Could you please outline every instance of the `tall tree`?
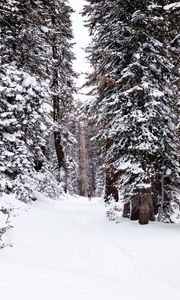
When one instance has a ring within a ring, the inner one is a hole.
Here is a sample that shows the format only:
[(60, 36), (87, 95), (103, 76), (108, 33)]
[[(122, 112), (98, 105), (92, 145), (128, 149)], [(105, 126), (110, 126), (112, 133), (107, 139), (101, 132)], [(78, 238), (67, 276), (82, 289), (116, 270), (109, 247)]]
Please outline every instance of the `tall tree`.
[[(73, 78), (72, 63), (73, 55), (71, 51), (71, 41), (72, 36), (70, 16), (72, 11), (66, 1), (25, 0), (21, 1), (17, 0), (11, 1), (2, 0), (0, 4), (1, 18), (0, 16), (1, 49), (0, 60), (1, 58), (0, 75), (0, 108), (1, 120), (0, 125), (1, 145), (3, 154), (2, 158), (6, 155), (6, 160), (1, 159), (1, 167), (2, 177), (13, 183), (10, 189), (10, 183), (6, 189), (3, 179), (1, 186), (1, 191), (18, 190), (23, 190), (27, 181), (23, 177), (23, 173), (29, 174), (29, 178), (37, 182), (37, 189), (43, 190), (45, 183), (48, 178), (54, 194), (58, 189), (58, 185), (53, 175), (53, 168), (48, 160), (51, 151), (48, 143), (56, 150), (56, 165), (58, 165), (58, 170), (65, 165), (65, 154), (62, 144), (63, 137), (65, 141), (68, 129), (66, 125), (66, 117), (68, 112), (72, 109)], [(30, 188), (27, 198), (32, 194), (32, 188)], [(55, 138), (53, 143), (51, 142), (53, 133)], [(21, 182), (21, 188), (17, 188), (19, 182)], [(8, 159), (9, 164), (5, 164)], [(31, 180), (29, 186), (32, 187)], [(47, 193), (51, 189), (46, 189)]]
[[(34, 198), (32, 191), (31, 184), (32, 173), (34, 173), (36, 162), (43, 157), (42, 147), (45, 145), (45, 138), (46, 134), (44, 116), (42, 108), (42, 99), (46, 97), (46, 85), (42, 83), (41, 78), (32, 73), (28, 66), (31, 66), (28, 59), (24, 59), (24, 53), (23, 49), (28, 46), (22, 38), (27, 27), (26, 20), (23, 16), (23, 3), (16, 1), (9, 3), (3, 0), (0, 5), (1, 15), (0, 23), (1, 37), (1, 44), (0, 89), (1, 95), (0, 99), (1, 117), (1, 140), (3, 144), (2, 158), (1, 162), (4, 176), (7, 180), (6, 184), (3, 183), (3, 191), (14, 191), (24, 202), (30, 198)], [(18, 188), (18, 183), (21, 187)]]
[(154, 214), (160, 205), (162, 209), (162, 219), (170, 219), (172, 205), (178, 186), (178, 166), (177, 147), (175, 137), (176, 116), (174, 110), (176, 96), (174, 82), (175, 78), (173, 61), (165, 37), (168, 28), (162, 26), (165, 20), (164, 15), (164, 6), (168, 1), (152, 3), (152, 1), (131, 1), (115, 0), (113, 1), (87, 1), (91, 3), (85, 7), (84, 12), (89, 18), (88, 24), (93, 38), (90, 48), (90, 58), (94, 71), (90, 78), (90, 82), (96, 85), (98, 94), (91, 104), (90, 112), (95, 113), (94, 122), (100, 128), (99, 135), (103, 142), (107, 167), (106, 193), (105, 198), (118, 200), (116, 188), (120, 191), (127, 208), (130, 204), (132, 213), (126, 212), (132, 220), (139, 220), (140, 224), (145, 224), (154, 219)]
[(70, 15), (72, 9), (67, 5), (67, 1), (54, 1), (51, 5), (51, 20), (52, 24), (51, 33), (51, 41), (53, 65), (52, 66), (53, 71), (52, 78), (53, 103), (53, 112), (55, 125), (54, 132), (54, 140), (58, 163), (59, 173), (59, 181), (64, 180), (65, 186), (64, 185), (65, 192), (67, 189), (67, 172), (66, 165), (65, 150), (63, 147), (63, 134), (67, 135), (66, 119), (67, 113), (71, 111), (73, 107), (73, 98), (72, 96), (74, 89), (72, 78), (74, 74), (72, 67), (72, 61), (74, 56), (71, 50), (72, 45), (71, 41), (73, 37), (72, 33)]

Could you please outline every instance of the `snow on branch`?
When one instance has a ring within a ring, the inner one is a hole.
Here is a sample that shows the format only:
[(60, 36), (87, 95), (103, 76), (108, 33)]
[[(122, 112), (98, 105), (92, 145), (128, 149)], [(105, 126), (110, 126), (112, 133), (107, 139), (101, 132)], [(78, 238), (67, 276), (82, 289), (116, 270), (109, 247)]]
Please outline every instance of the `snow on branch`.
[(180, 8), (180, 1), (176, 2), (169, 4), (165, 6), (164, 5), (164, 10), (169, 10), (173, 9)]

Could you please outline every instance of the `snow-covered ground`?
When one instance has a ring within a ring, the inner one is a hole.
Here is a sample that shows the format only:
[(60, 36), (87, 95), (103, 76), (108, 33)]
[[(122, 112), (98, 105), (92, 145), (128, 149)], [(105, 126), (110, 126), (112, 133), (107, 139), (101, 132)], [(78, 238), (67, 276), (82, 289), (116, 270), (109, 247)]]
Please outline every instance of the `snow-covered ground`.
[(122, 219), (118, 224), (108, 221), (105, 217), (104, 206), (101, 199), (93, 199), (90, 203), (86, 198), (76, 197), (70, 197), (55, 201), (39, 196), (39, 200), (33, 204), (31, 208), (23, 206), (18, 210), (18, 204), (15, 210), (17, 216), (13, 220), (14, 228), (9, 231), (5, 238), (14, 246), (0, 249), (0, 296), (2, 300), (50, 300), (107, 300), (111, 299), (126, 300), (180, 300), (180, 224), (164, 224), (152, 223), (146, 226), (141, 226), (137, 223)]

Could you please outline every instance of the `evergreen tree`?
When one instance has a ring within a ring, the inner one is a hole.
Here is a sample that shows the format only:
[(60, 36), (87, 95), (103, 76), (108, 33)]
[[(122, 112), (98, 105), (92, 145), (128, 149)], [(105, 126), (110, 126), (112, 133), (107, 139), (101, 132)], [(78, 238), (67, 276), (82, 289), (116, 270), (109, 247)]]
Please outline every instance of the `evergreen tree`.
[(56, 177), (63, 185), (65, 190), (67, 190), (66, 147), (66, 142), (64, 143), (69, 130), (67, 124), (68, 113), (69, 115), (74, 108), (73, 99), (74, 85), (73, 80), (74, 72), (72, 68), (72, 63), (74, 56), (71, 49), (73, 45), (71, 41), (73, 37), (72, 30), (72, 26), (70, 16), (72, 10), (66, 1), (55, 0), (53, 1), (42, 1), (42, 5), (37, 6), (37, 11), (41, 18), (40, 31), (41, 29), (43, 40), (43, 45), (46, 45), (47, 55), (48, 55), (46, 68), (49, 81), (50, 79), (49, 85), (50, 97), (53, 109), (53, 117), (54, 125), (53, 129), (54, 143), (54, 148), (57, 160), (55, 170), (56, 168)]
[[(61, 189), (58, 184), (53, 174), (54, 169), (48, 159), (50, 156), (48, 143), (53, 147), (57, 154), (56, 158), (59, 166), (59, 153), (57, 147), (57, 138), (61, 150), (63, 164), (65, 164), (65, 156), (62, 144), (62, 136), (66, 134), (67, 130), (65, 125), (67, 113), (72, 109), (73, 76), (72, 63), (73, 56), (71, 50), (71, 41), (72, 35), (70, 18), (71, 8), (67, 5), (66, 1), (46, 1), (36, 0), (32, 1), (28, 0), (20, 1), (19, 0), (9, 1), (3, 0), (0, 4), (0, 9), (1, 13), (0, 22), (1, 51), (0, 58), (1, 62), (0, 67), (0, 124), (1, 150), (2, 154), (0, 163), (1, 181), (1, 191), (10, 192), (15, 191), (24, 202), (33, 197), (32, 189), (44, 190), (48, 180), (52, 188), (46, 188), (46, 194), (53, 192), (53, 196), (57, 195)], [(53, 143), (51, 142), (53, 133), (55, 138)]]
[[(36, 162), (43, 155), (41, 147), (45, 142), (44, 126), (43, 122), (44, 118), (41, 105), (42, 100), (45, 96), (45, 86), (40, 79), (29, 73), (24, 63), (22, 68), (21, 66), (23, 51), (21, 53), (21, 41), (23, 32), (24, 34), (26, 20), (22, 17), (21, 10), (21, 3), (18, 1), (13, 1), (9, 4), (7, 1), (3, 1), (0, 8), (2, 12), (0, 21), (1, 39), (1, 49), (0, 88), (0, 93), (1, 133), (0, 133), (3, 146), (3, 153), (1, 163), (5, 177), (7, 180), (6, 184), (3, 183), (2, 191), (9, 191), (16, 192), (23, 201), (27, 201), (30, 198), (34, 198), (31, 187), (32, 179)], [(23, 186), (18, 188), (18, 185)]]
[(134, 220), (138, 219), (141, 224), (146, 224), (150, 220), (154, 220), (154, 214), (161, 205), (161, 219), (169, 219), (172, 212), (172, 201), (176, 199), (176, 193), (178, 186), (178, 165), (177, 148), (175, 137), (176, 116), (174, 112), (175, 98), (175, 88), (173, 83), (175, 79), (173, 62), (165, 36), (167, 28), (161, 25), (165, 22), (163, 5), (168, 1), (158, 1), (163, 3), (148, 1), (116, 1), (92, 1), (84, 8), (84, 13), (89, 16), (88, 26), (90, 27), (93, 40), (90, 49), (90, 59), (95, 71), (90, 78), (90, 82), (97, 85), (98, 96), (91, 103), (90, 111), (94, 116), (94, 122), (99, 129), (99, 136), (104, 144), (104, 148), (106, 160), (106, 193), (105, 198), (108, 203), (112, 197), (118, 202), (117, 187), (123, 196), (123, 200), (126, 204), (126, 209), (131, 206), (131, 212), (127, 211), (126, 215), (130, 215), (130, 218)]

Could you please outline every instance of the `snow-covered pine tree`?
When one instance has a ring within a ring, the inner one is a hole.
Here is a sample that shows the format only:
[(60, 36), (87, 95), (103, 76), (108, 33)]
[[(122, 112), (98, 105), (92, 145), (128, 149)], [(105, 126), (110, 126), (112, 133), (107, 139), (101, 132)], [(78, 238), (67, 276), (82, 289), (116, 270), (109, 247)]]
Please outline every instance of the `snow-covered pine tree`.
[[(18, 178), (20, 179), (24, 178), (23, 181), (27, 183), (26, 185), (32, 186), (32, 182), (33, 174), (37, 165), (44, 159), (43, 157), (42, 148), (45, 144), (43, 137), (45, 137), (44, 129), (46, 129), (43, 119), (44, 117), (40, 108), (40, 104), (43, 99), (42, 87), (37, 80), (25, 72), (17, 69), (17, 67), (12, 65), (6, 65), (2, 67), (0, 72), (1, 76), (0, 85), (1, 83), (0, 92), (0, 129), (1, 141), (3, 144), (3, 149), (1, 158), (1, 162), (4, 172), (9, 179), (14, 182), (16, 187), (18, 184)], [(19, 191), (21, 194), (21, 189), (13, 187), (13, 191)], [(29, 197), (32, 192), (30, 188)], [(6, 192), (10, 188), (5, 189)], [(28, 177), (25, 179), (25, 175)]]
[(43, 41), (48, 53), (48, 59), (46, 68), (50, 82), (49, 88), (53, 109), (53, 117), (54, 125), (53, 129), (54, 141), (54, 149), (56, 153), (56, 178), (63, 184), (65, 191), (67, 188), (66, 154), (68, 156), (67, 152), (69, 148), (66, 141), (66, 137), (69, 131), (67, 123), (68, 114), (74, 109), (73, 100), (74, 85), (73, 80), (74, 72), (72, 68), (72, 63), (74, 56), (71, 49), (73, 45), (71, 41), (73, 37), (72, 30), (72, 26), (70, 16), (72, 10), (68, 4), (69, 1), (55, 0), (48, 2), (41, 1), (41, 6), (37, 4), (37, 10), (40, 13), (42, 20), (40, 28), (44, 39)]
[[(63, 121), (65, 121), (67, 111), (71, 109), (72, 97), (72, 78), (71, 45), (70, 41), (71, 37), (70, 18), (71, 8), (62, 1), (54, 1), (48, 2), (37, 0), (32, 1), (26, 0), (22, 1), (16, 0), (10, 2), (4, 0), (0, 2), (1, 19), (0, 17), (1, 44), (0, 89), (1, 95), (0, 99), (1, 119), (0, 133), (2, 138), (1, 147), (3, 154), (1, 157), (1, 168), (2, 178), (5, 178), (8, 183), (1, 179), (1, 191), (16, 191), (20, 194), (23, 189), (26, 195), (19, 197), (25, 202), (32, 193), (32, 178), (37, 189), (46, 191), (46, 194), (53, 193), (53, 196), (57, 195), (58, 189), (57, 183), (52, 173), (53, 168), (46, 158), (50, 157), (48, 144), (50, 143), (53, 132), (59, 130), (64, 132)], [(59, 110), (64, 119), (59, 120), (54, 125), (53, 116), (53, 107), (55, 96), (62, 100), (56, 110)], [(56, 71), (58, 75), (58, 90), (53, 89)], [(25, 186), (28, 181), (31, 188), (27, 194)], [(30, 181), (25, 178), (23, 174), (29, 174)], [(47, 188), (47, 181), (51, 188)], [(53, 57), (56, 51), (57, 57)]]
[(43, 125), (43, 114), (41, 109), (42, 99), (45, 96), (44, 91), (44, 86), (41, 84), (40, 79), (27, 72), (27, 68), (21, 67), (22, 58), (20, 49), (22, 34), (25, 30), (25, 19), (23, 19), (21, 12), (21, 3), (18, 1), (13, 1), (9, 3), (3, 0), (0, 5), (1, 15), (0, 23), (1, 37), (1, 47), (0, 84), (1, 132), (1, 139), (3, 146), (1, 163), (4, 176), (6, 179), (6, 183), (3, 182), (2, 191), (8, 191), (15, 192), (19, 198), (24, 201), (28, 201), (28, 199), (34, 198), (32, 191), (32, 181), (35, 166), (38, 156), (43, 156), (40, 147), (46, 141), (42, 140), (45, 135)]
[(94, 72), (90, 77), (90, 81), (97, 86), (98, 96), (92, 101), (90, 111), (94, 116), (94, 123), (99, 129), (99, 136), (103, 142), (107, 166), (106, 177), (106, 193), (105, 197), (109, 202), (110, 195), (118, 201), (117, 186), (126, 205), (126, 214), (133, 220), (139, 220), (140, 224), (145, 224), (154, 219), (154, 210), (156, 214), (160, 204), (163, 219), (170, 219), (172, 202), (176, 197), (176, 192), (178, 185), (178, 166), (177, 147), (174, 134), (176, 122), (176, 117), (174, 110), (175, 92), (173, 82), (175, 78), (173, 71), (174, 66), (165, 38), (166, 26), (162, 26), (164, 18), (164, 3), (152, 3), (152, 1), (125, 1), (116, 0), (112, 1), (87, 1), (91, 3), (85, 7), (84, 12), (89, 18), (88, 24), (93, 38), (90, 50), (90, 60), (94, 68)]
[[(168, 0), (165, 4), (164, 9), (164, 15), (166, 26), (168, 26), (168, 30), (166, 32), (166, 37), (165, 35), (166, 43), (167, 45), (172, 54), (171, 56), (173, 61), (174, 67), (174, 73), (176, 77), (176, 79), (174, 83), (177, 87), (177, 98), (176, 105), (175, 109), (177, 116), (180, 117), (180, 100), (178, 100), (180, 97), (179, 98), (180, 92), (179, 93), (180, 81), (180, 70), (179, 66), (180, 48), (180, 30), (179, 32), (180, 24), (180, 5), (179, 1), (170, 3)], [(180, 140), (180, 130), (179, 123), (180, 125), (180, 120), (178, 117), (177, 131), (177, 138), (179, 142)], [(179, 144), (179, 148), (180, 150), (180, 146)]]
[[(53, 62), (54, 60), (53, 69), (52, 89), (53, 91), (53, 107), (55, 127), (54, 130), (54, 135), (55, 147), (58, 160), (58, 165), (59, 171), (60, 181), (64, 181), (64, 188), (67, 192), (67, 169), (65, 153), (65, 145), (63, 145), (63, 139), (68, 135), (67, 118), (67, 114), (72, 110), (73, 106), (73, 96), (72, 96), (74, 89), (72, 78), (74, 74), (72, 67), (72, 61), (74, 58), (72, 51), (71, 52), (72, 43), (71, 41), (73, 37), (72, 32), (70, 14), (72, 12), (71, 8), (67, 5), (67, 1), (56, 1), (56, 5), (53, 6), (52, 24), (54, 31), (52, 38)], [(57, 28), (62, 32), (59, 36), (57, 33)]]

